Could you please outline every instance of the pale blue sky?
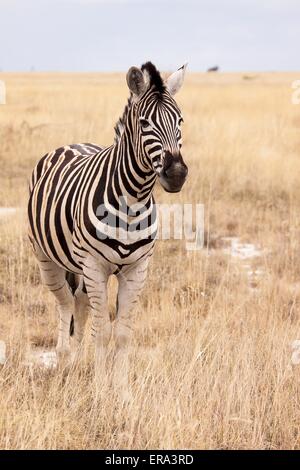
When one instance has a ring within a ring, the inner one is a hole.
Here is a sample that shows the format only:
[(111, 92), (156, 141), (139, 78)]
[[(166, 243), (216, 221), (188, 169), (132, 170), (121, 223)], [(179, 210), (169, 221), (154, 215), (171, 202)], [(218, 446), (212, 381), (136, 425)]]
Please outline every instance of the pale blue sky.
[(38, 71), (116, 71), (127, 70), (130, 65), (139, 65), (147, 60), (152, 60), (160, 69), (170, 70), (188, 61), (190, 70), (202, 71), (217, 63), (223, 71), (286, 70), (300, 70), (300, 0), (0, 0), (0, 71), (27, 71), (33, 67)]

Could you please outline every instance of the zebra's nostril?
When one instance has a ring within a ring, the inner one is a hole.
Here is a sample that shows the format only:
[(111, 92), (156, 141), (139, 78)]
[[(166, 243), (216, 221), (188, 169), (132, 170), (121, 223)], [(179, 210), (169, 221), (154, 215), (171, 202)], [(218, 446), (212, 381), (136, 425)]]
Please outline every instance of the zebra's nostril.
[(183, 164), (178, 162), (176, 162), (168, 166), (168, 168), (164, 168), (164, 174), (165, 174), (167, 178), (185, 178), (187, 175), (188, 170), (187, 169), (186, 165)]
[(188, 170), (186, 166), (180, 153), (177, 153), (173, 154), (169, 151), (165, 151), (164, 168), (163, 167), (164, 172), (164, 176), (169, 179), (180, 180), (184, 179), (187, 175)]
[(166, 172), (170, 169), (174, 162), (173, 163), (173, 158), (169, 155), (167, 154), (165, 158), (164, 165), (164, 171)]

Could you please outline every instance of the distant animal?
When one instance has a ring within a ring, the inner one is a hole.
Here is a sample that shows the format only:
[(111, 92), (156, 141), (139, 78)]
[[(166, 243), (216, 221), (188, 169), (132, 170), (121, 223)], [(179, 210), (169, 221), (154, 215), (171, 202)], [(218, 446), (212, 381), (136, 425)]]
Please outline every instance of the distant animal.
[(209, 68), (208, 67), (207, 72), (218, 72), (219, 70), (219, 66), (214, 66)]
[[(58, 358), (64, 362), (65, 356), (70, 356), (70, 332), (74, 334), (74, 342), (77, 352), (82, 341), (87, 315), (87, 307), (91, 309), (92, 329), (96, 350), (96, 375), (101, 380), (105, 371), (105, 361), (112, 330), (107, 298), (107, 285), (109, 277), (114, 274), (118, 279), (117, 311), (114, 331), (116, 351), (113, 378), (114, 384), (126, 395), (128, 388), (128, 347), (132, 334), (132, 311), (146, 279), (148, 263), (153, 251), (157, 226), (153, 189), (157, 179), (166, 191), (173, 193), (180, 191), (186, 179), (188, 170), (181, 153), (181, 124), (183, 120), (181, 112), (173, 97), (182, 86), (187, 65), (182, 66), (164, 82), (159, 72), (151, 62), (147, 62), (141, 68), (131, 67), (127, 74), (127, 83), (131, 94), (123, 114), (115, 128), (116, 134), (114, 144), (107, 148), (91, 144), (78, 144), (59, 148), (47, 154), (38, 162), (32, 174), (28, 207), (29, 236), (40, 270), (42, 281), (56, 297), (60, 317), (57, 350)], [(114, 220), (115, 225), (108, 221)]]
[(257, 78), (257, 75), (245, 75), (241, 78), (243, 78), (243, 80), (253, 80)]

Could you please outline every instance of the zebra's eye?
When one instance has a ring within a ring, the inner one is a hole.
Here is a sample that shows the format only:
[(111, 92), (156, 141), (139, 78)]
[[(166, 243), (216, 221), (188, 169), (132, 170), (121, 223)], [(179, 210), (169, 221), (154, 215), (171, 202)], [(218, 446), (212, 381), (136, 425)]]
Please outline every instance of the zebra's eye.
[(182, 117), (180, 117), (179, 120), (178, 124), (179, 123), (180, 126), (184, 121)]
[(140, 121), (139, 119), (142, 129), (147, 129), (150, 125), (148, 121), (146, 119), (140, 118)]

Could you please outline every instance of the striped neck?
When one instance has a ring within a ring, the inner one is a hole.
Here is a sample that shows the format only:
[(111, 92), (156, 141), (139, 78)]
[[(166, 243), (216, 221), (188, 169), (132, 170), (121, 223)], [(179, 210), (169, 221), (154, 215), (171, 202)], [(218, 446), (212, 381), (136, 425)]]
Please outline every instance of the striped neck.
[(115, 181), (118, 180), (121, 195), (126, 196), (130, 205), (136, 202), (142, 202), (146, 204), (152, 196), (154, 186), (156, 179), (156, 175), (150, 165), (142, 158), (136, 120), (134, 114), (133, 104), (128, 111), (125, 125), (122, 134), (114, 147), (114, 153), (116, 160), (116, 165), (114, 175)]

